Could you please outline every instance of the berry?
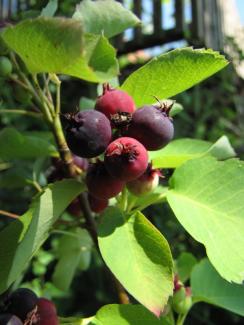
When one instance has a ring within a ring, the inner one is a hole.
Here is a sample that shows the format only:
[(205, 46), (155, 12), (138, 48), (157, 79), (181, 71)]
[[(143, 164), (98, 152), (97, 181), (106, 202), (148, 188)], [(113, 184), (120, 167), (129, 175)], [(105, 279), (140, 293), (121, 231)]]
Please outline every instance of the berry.
[(173, 298), (172, 301), (173, 310), (179, 314), (185, 314), (188, 312), (192, 305), (192, 302), (191, 291), (189, 287), (185, 288), (184, 286), (181, 286), (178, 290), (174, 292)]
[(96, 163), (91, 165), (88, 169), (86, 177), (86, 182), (89, 193), (93, 196), (97, 198), (102, 200), (106, 200), (115, 196), (121, 192), (125, 184), (121, 181), (112, 177), (108, 172), (103, 162), (99, 161)]
[(40, 298), (38, 301), (37, 306), (37, 317), (39, 320), (37, 324), (40, 325), (58, 325), (59, 323), (56, 308), (54, 304), (49, 300), (44, 298)]
[(152, 106), (144, 106), (136, 111), (133, 115), (130, 123), (123, 133), (124, 135), (135, 138), (139, 141), (145, 146), (147, 150), (157, 150), (167, 145), (173, 137), (174, 133), (174, 129), (173, 125), (172, 120), (168, 115), (170, 107), (166, 107), (165, 105), (160, 107)]
[(96, 213), (101, 213), (108, 205), (108, 199), (104, 200), (99, 199), (95, 197), (90, 194), (88, 195), (88, 199), (90, 206), (91, 210)]
[(0, 316), (0, 325), (23, 325), (23, 323), (17, 316), (10, 314), (3, 314), (1, 315)]
[(111, 127), (109, 121), (104, 114), (94, 110), (86, 110), (73, 115), (66, 116), (69, 125), (66, 130), (66, 137), (68, 145), (71, 151), (76, 155), (80, 157), (89, 158), (95, 157), (99, 155), (104, 152), (111, 139), (112, 135)]
[(6, 302), (7, 308), (7, 312), (8, 312), (17, 316), (23, 321), (27, 318), (27, 314), (31, 312), (36, 306), (38, 299), (35, 293), (29, 289), (25, 288), (21, 288), (16, 290), (9, 296), (9, 297)]
[(109, 144), (106, 150), (105, 155), (105, 164), (108, 171), (111, 175), (119, 180), (127, 182), (133, 180), (137, 178), (143, 174), (147, 168), (148, 164), (148, 154), (145, 148), (141, 143), (136, 140), (132, 138), (126, 137), (121, 137)]
[(121, 90), (117, 89), (113, 89), (108, 85), (110, 84), (104, 84), (103, 87), (103, 95), (99, 96), (96, 102), (95, 108), (96, 110), (101, 112), (106, 115), (110, 120), (113, 115), (114, 115), (118, 113), (133, 113), (135, 110), (135, 104), (131, 96), (130, 96), (125, 92)]
[(73, 163), (79, 168), (83, 171), (86, 171), (88, 168), (89, 163), (87, 159), (79, 157), (80, 156), (73, 155)]
[(72, 215), (76, 217), (80, 217), (82, 212), (81, 208), (81, 204), (79, 198), (77, 198), (73, 200), (67, 208), (67, 211)]
[(133, 194), (137, 196), (143, 195), (148, 193), (155, 189), (158, 185), (159, 181), (159, 176), (161, 176), (161, 174), (159, 170), (155, 169), (152, 168), (151, 164), (149, 164), (145, 172), (138, 178), (134, 180), (127, 183), (127, 187), (129, 191)]
[(6, 77), (10, 75), (12, 71), (12, 64), (11, 62), (7, 57), (3, 56), (1, 57), (0, 58), (0, 76), (2, 77)]

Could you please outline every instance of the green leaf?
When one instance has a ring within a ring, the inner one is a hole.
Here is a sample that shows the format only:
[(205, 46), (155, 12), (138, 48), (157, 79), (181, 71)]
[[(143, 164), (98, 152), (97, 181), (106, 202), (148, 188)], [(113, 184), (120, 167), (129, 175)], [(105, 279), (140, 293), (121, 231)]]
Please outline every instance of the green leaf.
[(68, 179), (53, 184), (47, 187), (45, 191), (34, 199), (28, 211), (18, 219), (11, 223), (0, 232), (0, 293), (6, 290), (17, 278), (26, 267), (31, 258), (47, 238), (50, 228), (64, 210), (75, 197), (84, 189), (82, 184), (74, 180), (68, 180)]
[(173, 290), (172, 271), (173, 264), (170, 249), (166, 240), (158, 230), (139, 212), (132, 214), (129, 218), (118, 209), (110, 207), (103, 215), (103, 219), (98, 229), (98, 235), (99, 247), (104, 261), (128, 292), (147, 308), (156, 315), (159, 316)]
[(168, 189), (167, 187), (162, 187), (164, 186), (159, 185), (155, 190), (149, 193), (142, 196), (135, 196), (132, 194), (128, 192), (128, 207), (130, 207), (134, 209), (140, 210), (140, 211), (146, 208), (151, 205), (156, 204), (158, 204), (164, 201), (165, 201), (166, 193)]
[(84, 48), (87, 50), (73, 62), (69, 67), (62, 69), (62, 73), (66, 74), (86, 80), (92, 82), (104, 82), (118, 75), (119, 71), (118, 63), (116, 57), (116, 52), (114, 48), (103, 35), (86, 34), (84, 38)]
[(219, 275), (207, 259), (203, 259), (200, 263), (195, 266), (191, 275), (191, 286), (194, 302), (203, 301), (207, 303), (215, 305), (233, 312), (239, 315), (244, 316), (244, 307), (243, 303), (244, 299), (244, 286), (231, 283), (227, 282), (222, 278)]
[(79, 109), (82, 110), (93, 109), (95, 105), (95, 100), (94, 100), (84, 96), (80, 98), (79, 105)]
[(183, 252), (177, 259), (175, 264), (176, 268), (176, 271), (179, 277), (182, 282), (186, 282), (189, 279), (193, 268), (197, 262), (197, 260), (193, 254), (187, 252)]
[(244, 278), (244, 189), (244, 163), (236, 159), (232, 159), (222, 162), (217, 161), (213, 158), (207, 157), (205, 158), (195, 159), (187, 162), (175, 171), (170, 181), (170, 189), (167, 193), (167, 198), (170, 205), (179, 221), (188, 232), (198, 241), (205, 245), (208, 256), (211, 262), (222, 277), (229, 281), (238, 283), (242, 283)]
[(67, 66), (72, 65), (75, 60), (81, 55), (82, 47), (82, 30), (80, 22), (73, 19), (58, 18), (38, 17), (40, 18), (25, 20), (14, 26), (9, 27), (4, 30), (2, 36), (7, 45), (19, 55), (25, 63), (29, 71), (33, 73), (47, 72), (54, 73), (61, 73)]
[(0, 157), (5, 160), (18, 159), (31, 159), (41, 157), (54, 156), (58, 155), (56, 148), (46, 140), (39, 137), (32, 136), (28, 135), (24, 135), (13, 128), (4, 128), (0, 133)]
[(113, 0), (99, 1), (83, 0), (76, 8), (73, 18), (80, 20), (84, 26), (85, 32), (89, 33), (98, 34), (104, 33), (105, 36), (109, 38), (118, 34), (122, 32), (126, 29), (138, 25), (140, 21), (132, 12), (126, 9), (118, 2)]
[(176, 139), (169, 143), (166, 147), (162, 149), (157, 151), (153, 151), (149, 153), (150, 157), (155, 168), (174, 168), (178, 167), (188, 160), (197, 158), (208, 155), (213, 156), (221, 160), (233, 157), (236, 155), (233, 148), (231, 146), (227, 137), (223, 136), (215, 143), (211, 145), (211, 142), (195, 139), (187, 139), (189, 138), (181, 139)]
[(58, 0), (49, 0), (48, 4), (43, 8), (41, 12), (41, 16), (52, 17), (53, 17), (56, 12), (58, 8)]
[(60, 325), (87, 325), (91, 324), (90, 322), (95, 318), (93, 317), (86, 318), (84, 319), (85, 318), (71, 317), (66, 318), (60, 317), (59, 317), (59, 321)]
[(208, 153), (215, 157), (219, 160), (223, 160), (237, 156), (227, 137), (225, 135), (218, 139), (216, 143), (215, 143), (209, 148)]
[(194, 50), (191, 48), (184, 48), (174, 50), (156, 57), (133, 73), (126, 79), (121, 88), (132, 96), (135, 102), (137, 107), (147, 104), (152, 104), (155, 100), (153, 96), (155, 96), (160, 99), (168, 98), (182, 92), (214, 74), (223, 68), (228, 64), (227, 60), (221, 55), (219, 53), (209, 49), (200, 49)]
[(81, 262), (85, 263), (84, 264), (84, 268), (89, 264), (91, 256), (91, 250), (92, 244), (91, 239), (89, 235), (86, 230), (77, 228), (74, 232), (70, 232), (70, 236), (69, 234), (64, 235), (60, 240), (59, 245), (59, 252), (58, 256), (59, 260), (55, 268), (53, 276), (53, 282), (56, 287), (64, 291), (68, 290), (74, 277), (76, 269)]
[(145, 325), (169, 325), (171, 324), (166, 318), (162, 317), (159, 319), (157, 318), (146, 309), (142, 306), (138, 305), (120, 305), (112, 304), (110, 305), (105, 305), (97, 312), (95, 317), (92, 321), (90, 325), (140, 325), (138, 324)]

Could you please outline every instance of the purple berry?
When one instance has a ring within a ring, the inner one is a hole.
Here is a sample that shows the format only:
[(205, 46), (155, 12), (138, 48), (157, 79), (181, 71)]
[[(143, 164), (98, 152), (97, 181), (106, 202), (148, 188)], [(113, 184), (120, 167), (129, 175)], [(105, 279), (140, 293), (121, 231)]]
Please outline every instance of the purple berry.
[(164, 106), (160, 107), (152, 106), (144, 106), (139, 109), (133, 114), (132, 119), (127, 129), (122, 133), (125, 135), (136, 139), (140, 142), (145, 146), (147, 150), (157, 150), (162, 148), (168, 144), (173, 137), (174, 133), (174, 127), (171, 119), (168, 115), (169, 110)]
[(31, 312), (35, 308), (37, 304), (38, 298), (34, 292), (29, 289), (25, 288), (20, 288), (16, 290), (8, 297), (8, 298), (6, 302), (7, 310), (7, 312), (13, 314), (17, 316), (23, 321), (27, 318), (27, 314)]
[(77, 114), (66, 117), (68, 120), (68, 126), (66, 130), (66, 137), (67, 143), (71, 151), (76, 155), (80, 157), (88, 158), (92, 158), (97, 156), (104, 152), (111, 139), (112, 135), (111, 127), (109, 121), (105, 115), (97, 111), (93, 110), (87, 110), (76, 113)]

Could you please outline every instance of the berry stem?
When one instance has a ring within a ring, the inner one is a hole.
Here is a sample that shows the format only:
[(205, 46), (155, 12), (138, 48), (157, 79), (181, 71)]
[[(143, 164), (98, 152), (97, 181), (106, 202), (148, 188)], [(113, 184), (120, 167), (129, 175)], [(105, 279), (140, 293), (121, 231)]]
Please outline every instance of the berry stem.
[(12, 218), (16, 219), (19, 218), (19, 215), (12, 213), (9, 212), (4, 210), (0, 210), (0, 215), (2, 215)]
[(37, 112), (27, 111), (28, 110), (14, 109), (1, 109), (0, 112), (0, 114), (15, 114), (26, 115), (36, 118), (40, 119), (42, 118), (42, 114)]

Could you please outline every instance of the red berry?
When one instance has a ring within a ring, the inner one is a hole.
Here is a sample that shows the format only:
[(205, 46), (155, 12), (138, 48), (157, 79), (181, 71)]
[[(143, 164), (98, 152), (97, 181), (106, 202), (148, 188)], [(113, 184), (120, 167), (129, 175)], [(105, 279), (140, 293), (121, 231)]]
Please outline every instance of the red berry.
[(117, 89), (113, 89), (108, 85), (110, 84), (104, 84), (103, 87), (103, 95), (99, 96), (96, 102), (95, 109), (101, 112), (106, 115), (110, 120), (112, 115), (114, 115), (118, 113), (133, 113), (135, 110), (135, 104), (131, 96), (130, 96), (125, 92), (121, 90)]
[(112, 135), (111, 127), (109, 121), (105, 115), (97, 111), (93, 110), (85, 110), (71, 116), (70, 115), (66, 116), (69, 125), (66, 129), (66, 137), (67, 143), (71, 151), (76, 155), (80, 157), (89, 158), (95, 157), (99, 155), (104, 152), (111, 139)]
[(148, 155), (147, 151), (143, 145), (135, 139), (127, 137), (121, 137), (109, 144), (106, 150), (105, 155), (105, 164), (108, 171), (112, 176), (122, 181), (128, 182), (137, 178), (142, 175), (145, 171), (148, 165)]
[(148, 193), (155, 189), (158, 185), (159, 181), (159, 176), (161, 176), (161, 174), (159, 170), (155, 169), (152, 168), (151, 164), (149, 164), (145, 172), (138, 178), (134, 180), (127, 183), (127, 187), (129, 191), (133, 194), (137, 196), (143, 195)]
[(96, 213), (101, 213), (108, 205), (108, 199), (104, 200), (99, 199), (95, 197), (90, 194), (88, 195), (88, 199), (90, 206), (91, 210)]
[(56, 308), (54, 304), (54, 303), (47, 299), (43, 298), (39, 298), (37, 305), (37, 319), (40, 320), (36, 323), (39, 325), (58, 325), (59, 323)]
[(86, 182), (89, 193), (95, 197), (102, 200), (106, 200), (115, 196), (119, 194), (122, 190), (125, 184), (121, 181), (117, 179), (116, 179), (109, 174), (103, 162), (99, 161), (96, 163), (89, 166), (86, 177)]
[(123, 134), (127, 136), (135, 138), (139, 141), (145, 146), (147, 150), (157, 150), (167, 145), (173, 137), (174, 133), (174, 129), (173, 125), (172, 120), (168, 115), (168, 109), (164, 106), (160, 107), (152, 106), (144, 106), (136, 111), (133, 115), (130, 123), (128, 127)]

